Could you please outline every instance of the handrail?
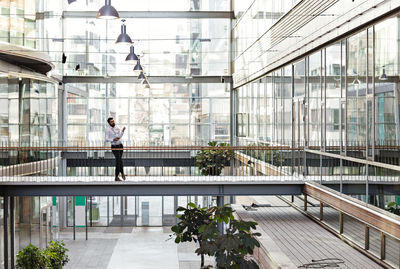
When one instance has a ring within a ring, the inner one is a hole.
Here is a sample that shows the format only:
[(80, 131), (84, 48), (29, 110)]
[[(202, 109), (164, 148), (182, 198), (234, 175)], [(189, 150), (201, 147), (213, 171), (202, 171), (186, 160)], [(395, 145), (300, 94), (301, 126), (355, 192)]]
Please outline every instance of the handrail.
[(305, 182), (303, 189), (303, 193), (329, 206), (354, 218), (363, 223), (397, 239), (400, 240), (400, 217), (379, 208), (338, 192), (318, 184), (311, 182)]
[[(124, 150), (292, 150), (296, 151), (301, 150), (305, 150), (322, 149), (319, 147), (314, 146), (306, 147), (300, 146), (296, 147), (286, 146), (220, 146), (216, 147), (210, 146), (124, 146)], [(6, 146), (0, 146), (0, 151), (14, 150), (23, 151), (41, 151), (45, 150), (50, 151), (78, 150), (78, 151), (87, 150), (110, 150), (110, 146), (34, 146), (28, 147)], [(375, 149), (387, 149), (400, 150), (400, 146), (375, 146)], [(366, 146), (348, 146), (347, 149), (348, 151), (355, 150), (365, 150)], [(336, 150), (340, 151), (340, 147), (336, 146), (326, 146), (325, 151)], [(120, 150), (118, 149), (112, 149), (115, 150)]]

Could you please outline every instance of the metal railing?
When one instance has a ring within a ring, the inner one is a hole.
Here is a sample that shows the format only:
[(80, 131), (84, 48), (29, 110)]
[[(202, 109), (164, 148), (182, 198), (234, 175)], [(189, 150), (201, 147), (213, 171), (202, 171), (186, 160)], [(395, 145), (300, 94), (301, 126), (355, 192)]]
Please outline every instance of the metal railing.
[[(320, 183), (333, 182), (392, 182), (400, 182), (400, 166), (394, 163), (399, 162), (400, 156), (392, 155), (392, 164), (382, 163), (367, 159), (355, 158), (341, 154), (340, 149), (337, 145), (326, 145), (322, 148), (315, 146), (305, 146), (300, 143), (292, 143), (286, 140), (285, 145), (277, 143), (261, 144), (242, 146), (233, 146), (217, 147), (192, 145), (172, 146), (155, 145), (151, 146), (138, 143), (124, 143), (123, 154), (124, 172), (132, 181), (136, 176), (149, 177), (176, 176), (187, 176), (192, 177), (204, 175), (214, 176), (257, 177), (270, 177), (275, 180), (294, 180), (315, 181)], [(40, 144), (26, 147), (11, 143), (0, 143), (0, 181), (57, 181), (75, 178), (79, 181), (114, 181), (115, 159), (111, 150), (110, 146), (103, 146), (104, 142), (98, 143), (84, 143), (69, 141), (57, 143), (62, 146)], [(207, 151), (213, 153), (226, 151), (230, 153), (232, 157), (221, 160), (219, 156), (211, 160), (211, 164), (216, 162), (223, 163), (224, 168), (220, 170), (210, 164), (209, 172), (203, 173), (197, 166), (197, 153)], [(379, 147), (379, 151), (400, 152), (399, 146), (393, 144)], [(366, 147), (358, 146), (347, 146), (347, 150), (362, 151)]]
[(355, 247), (386, 267), (391, 268), (400, 266), (400, 217), (389, 212), (351, 197), (343, 194), (321, 185), (308, 182), (304, 184), (303, 197), (292, 197), (291, 201), (285, 200), (328, 229)]

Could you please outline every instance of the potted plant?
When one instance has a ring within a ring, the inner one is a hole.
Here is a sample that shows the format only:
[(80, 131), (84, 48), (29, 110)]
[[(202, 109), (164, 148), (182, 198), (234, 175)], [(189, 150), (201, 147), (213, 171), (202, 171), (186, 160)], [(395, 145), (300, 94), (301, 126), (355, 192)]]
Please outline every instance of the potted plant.
[(227, 149), (221, 148), (223, 149), (218, 149), (218, 147), (229, 147), (229, 143), (218, 143), (215, 141), (207, 143), (210, 147), (214, 147), (215, 149), (202, 150), (197, 153), (196, 158), (196, 164), (199, 169), (201, 174), (205, 176), (210, 176), (208, 175), (217, 176), (221, 175), (222, 170), (229, 161), (234, 155), (233, 151)]
[(43, 252), (43, 254), (45, 258), (46, 268), (57, 269), (59, 269), (66, 265), (69, 261), (69, 258), (67, 254), (68, 249), (65, 248), (65, 243), (62, 241), (50, 241), (48, 246)]
[(16, 268), (21, 269), (44, 269), (45, 267), (45, 260), (43, 256), (41, 251), (35, 246), (31, 244), (29, 244), (29, 245), (20, 251), (18, 253), (16, 257)]

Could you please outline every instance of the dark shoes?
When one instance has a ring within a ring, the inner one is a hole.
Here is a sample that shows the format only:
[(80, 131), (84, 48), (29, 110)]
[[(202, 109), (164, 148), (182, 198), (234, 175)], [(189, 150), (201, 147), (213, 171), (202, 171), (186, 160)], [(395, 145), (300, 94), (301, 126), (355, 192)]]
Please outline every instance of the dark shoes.
[(122, 181), (118, 176), (116, 178), (115, 176), (115, 181)]
[(125, 182), (126, 178), (125, 174), (123, 174), (122, 172), (122, 178)]

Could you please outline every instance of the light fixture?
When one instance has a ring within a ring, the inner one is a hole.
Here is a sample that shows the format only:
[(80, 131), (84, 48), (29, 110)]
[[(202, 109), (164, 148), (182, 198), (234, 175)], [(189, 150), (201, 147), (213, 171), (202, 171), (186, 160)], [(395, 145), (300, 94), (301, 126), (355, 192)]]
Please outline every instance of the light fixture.
[(74, 2), (76, 2), (76, 0), (68, 0), (68, 4), (70, 4)]
[(138, 80), (145, 80), (146, 78), (143, 72), (140, 72), (140, 75), (138, 76)]
[(141, 65), (140, 64), (140, 58), (139, 60), (138, 58), (137, 63), (134, 68), (133, 71), (138, 72), (143, 72), (143, 69)]
[(358, 79), (358, 75), (356, 78), (352, 83), (354, 85), (360, 85), (361, 83), (362, 82)]
[(121, 30), (121, 34), (118, 37), (116, 41), (117, 44), (125, 44), (127, 45), (132, 44), (132, 41), (128, 34), (127, 36), (126, 29), (125, 20), (122, 20)]
[(379, 80), (385, 80), (383, 81), (388, 80), (388, 78), (385, 72), (385, 66), (383, 66), (382, 69), (382, 73), (379, 77)]
[(97, 14), (96, 18), (101, 19), (118, 19), (119, 17), (118, 11), (112, 6), (111, 5), (111, 0), (105, 0), (105, 5), (102, 7), (100, 9)]
[(139, 60), (138, 56), (134, 53), (134, 47), (132, 44), (130, 47), (130, 52), (126, 58), (125, 61), (132, 62), (136, 64), (137, 64), (137, 63)]
[(144, 88), (149, 89), (150, 89), (150, 86), (148, 82), (146, 80), (146, 83), (144, 87)]

